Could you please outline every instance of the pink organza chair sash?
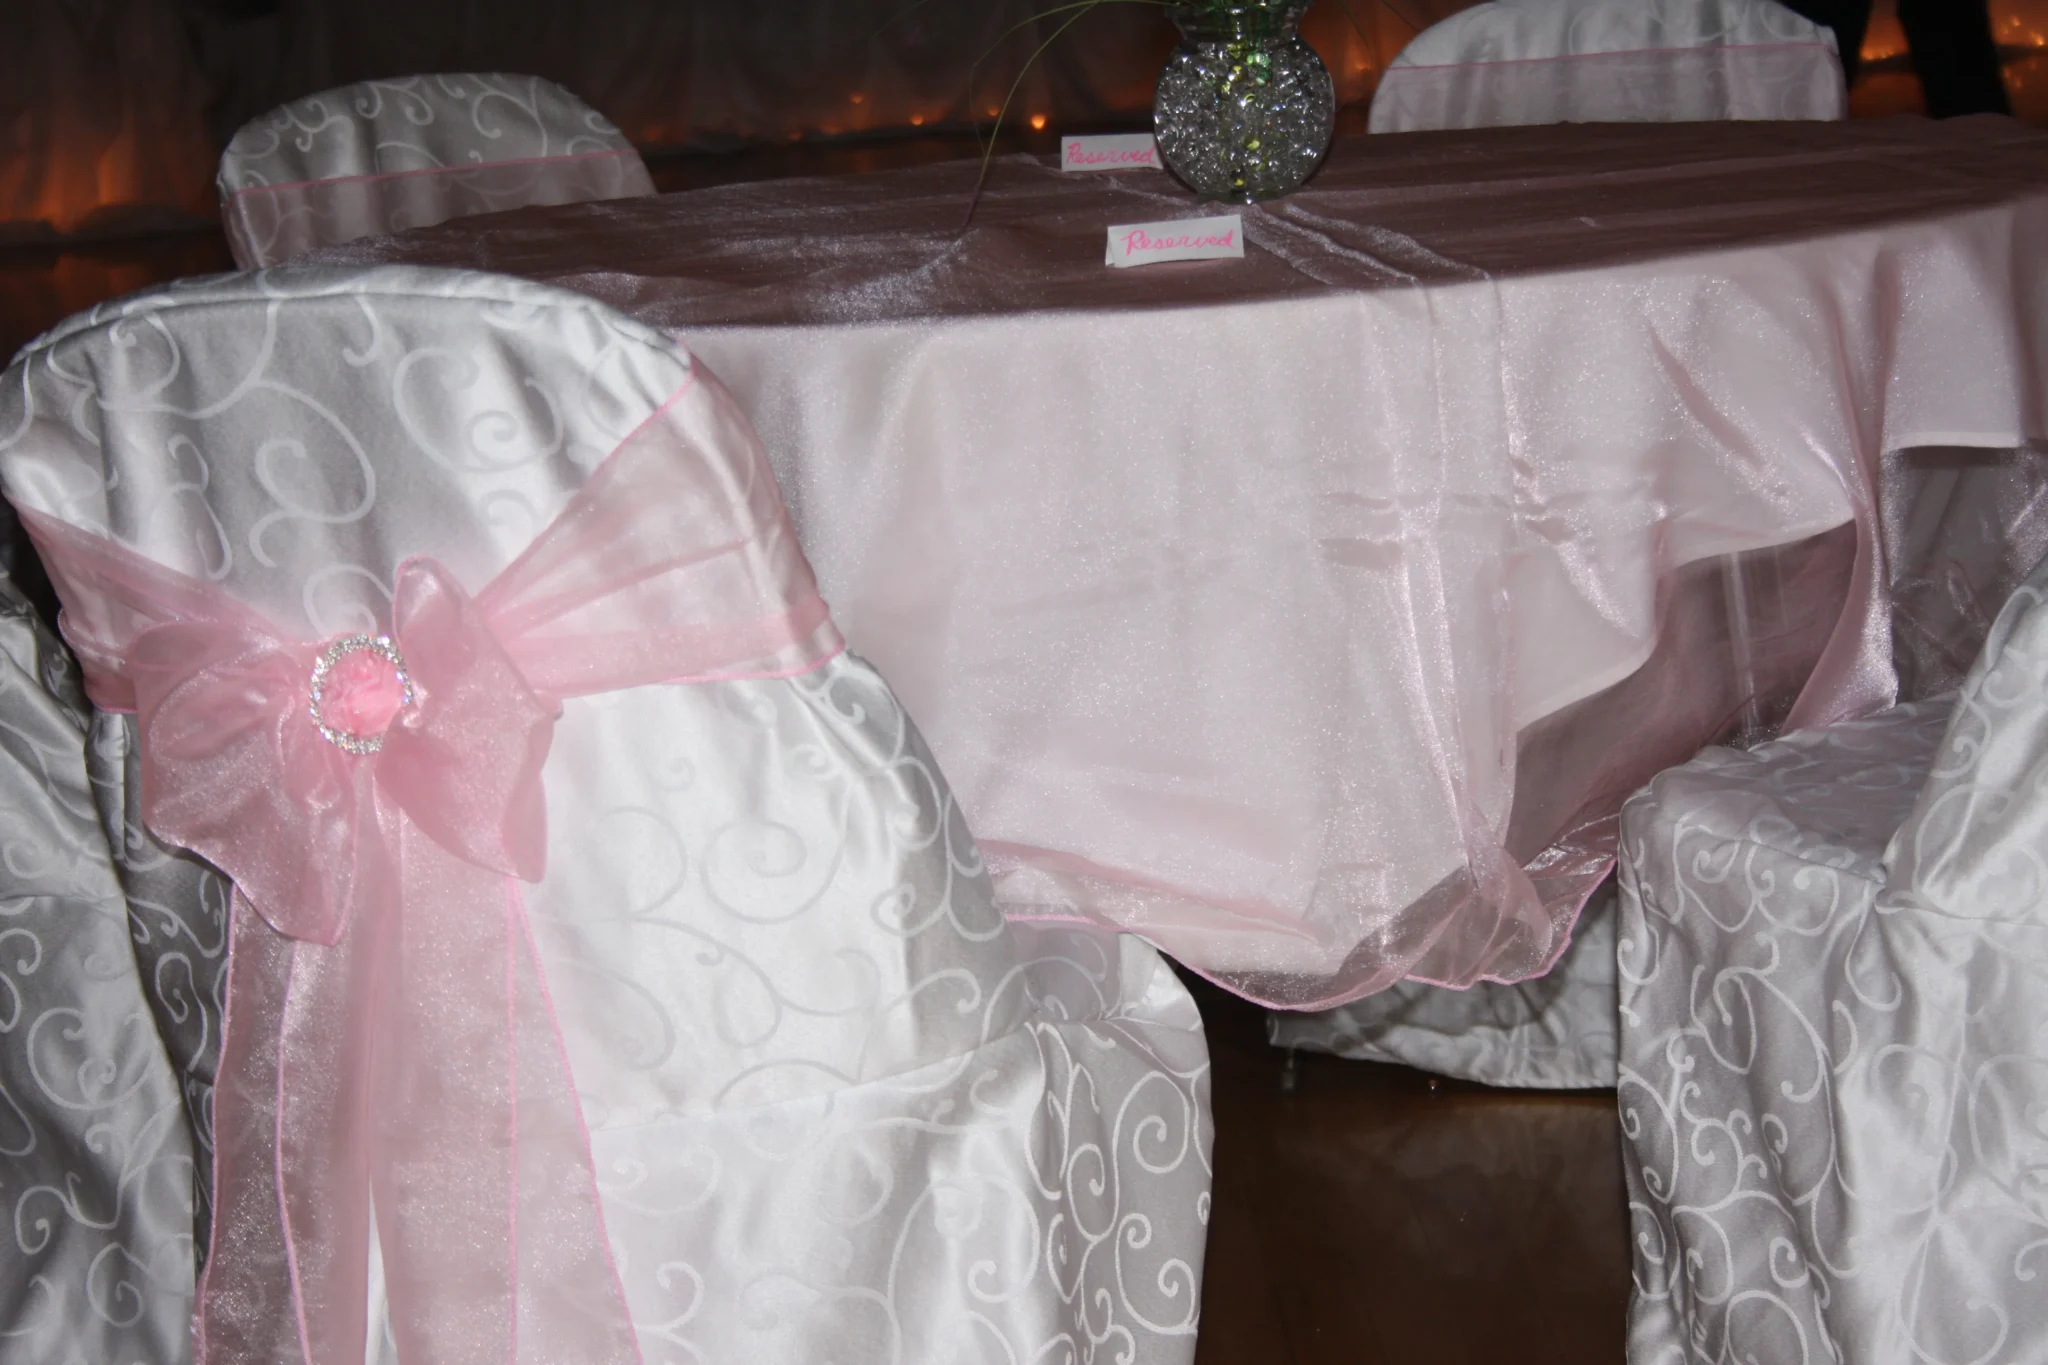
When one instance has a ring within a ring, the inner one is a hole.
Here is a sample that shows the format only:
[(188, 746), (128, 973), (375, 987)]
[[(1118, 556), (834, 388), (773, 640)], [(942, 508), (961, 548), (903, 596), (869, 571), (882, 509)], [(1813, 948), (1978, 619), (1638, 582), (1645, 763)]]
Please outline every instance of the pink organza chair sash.
[(215, 1106), (217, 1225), (196, 1315), (199, 1360), (361, 1365), (373, 1204), (400, 1358), (446, 1365), (608, 1365), (640, 1359), (603, 1231), (587, 1138), (518, 887), (543, 875), (547, 833), (541, 773), (562, 699), (661, 682), (792, 676), (818, 667), (843, 649), (759, 452), (737, 462), (700, 457), (669, 417), (692, 388), (688, 382), (600, 466), (566, 508), (518, 559), (473, 595), (432, 559), (399, 566), (387, 635), (320, 643), (292, 639), (223, 591), (43, 514), (22, 513), (65, 602), (65, 631), (84, 662), (95, 702), (138, 715), (145, 820), (158, 836), (207, 856), (237, 883), (226, 1034)]

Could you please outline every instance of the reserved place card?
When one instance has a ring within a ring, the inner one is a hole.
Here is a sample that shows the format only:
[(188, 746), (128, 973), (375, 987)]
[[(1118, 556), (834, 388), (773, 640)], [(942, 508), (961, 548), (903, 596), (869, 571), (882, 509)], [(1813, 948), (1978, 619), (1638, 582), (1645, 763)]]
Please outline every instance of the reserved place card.
[(1069, 136), (1062, 138), (1061, 171), (1072, 172), (1109, 171), (1160, 167), (1155, 138), (1150, 134), (1127, 134), (1123, 135)]
[(1106, 265), (1121, 268), (1173, 261), (1240, 258), (1244, 255), (1241, 215), (1180, 219), (1142, 224), (1113, 226), (1108, 229)]

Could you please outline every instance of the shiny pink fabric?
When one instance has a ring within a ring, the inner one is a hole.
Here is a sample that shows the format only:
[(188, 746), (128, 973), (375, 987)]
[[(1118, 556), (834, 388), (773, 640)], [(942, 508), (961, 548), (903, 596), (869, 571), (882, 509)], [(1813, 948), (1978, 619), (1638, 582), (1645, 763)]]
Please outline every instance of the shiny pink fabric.
[(196, 1314), (200, 1360), (356, 1365), (363, 1359), (372, 1200), (400, 1358), (449, 1365), (608, 1365), (640, 1358), (603, 1232), (586, 1135), (517, 887), (543, 875), (547, 833), (541, 773), (561, 699), (657, 682), (795, 674), (818, 666), (842, 648), (764, 467), (743, 463), (734, 482), (675, 447), (662, 420), (674, 398), (605, 462), (525, 554), (473, 596), (430, 559), (399, 566), (389, 627), (416, 690), (372, 755), (354, 755), (325, 739), (309, 718), (309, 678), (325, 644), (290, 639), (219, 590), (47, 516), (23, 512), (64, 599), (108, 634), (68, 627), (97, 704), (138, 714), (145, 820), (160, 837), (207, 856), (237, 883), (227, 1029), (216, 1106), (218, 1232)]
[[(1103, 226), (1199, 211), (1163, 173), (1074, 176), (1025, 158), (997, 162), (967, 231), (958, 228), (976, 167), (953, 164), (496, 215), (332, 250), (326, 260), (484, 266), (585, 291), (679, 336), (730, 385), (771, 449), (814, 567), (842, 624), (916, 717), (976, 831), (1004, 910), (1016, 918), (1084, 917), (1126, 928), (1242, 993), (1289, 1008), (1337, 1004), (1410, 975), (1457, 986), (1540, 974), (1563, 947), (1588, 885), (1613, 857), (1613, 818), (1631, 784), (1720, 734), (1767, 678), (1772, 723), (1811, 724), (1884, 706), (1893, 696), (1886, 456), (1932, 444), (2006, 448), (2048, 432), (2048, 137), (2009, 119), (1557, 125), (1340, 139), (1309, 186), (1245, 214), (1245, 258), (1104, 271)], [(1826, 537), (1812, 558), (1723, 594), (1715, 564)], [(1687, 620), (1699, 652), (1651, 660)], [(1732, 598), (1728, 627), (1703, 627)]]

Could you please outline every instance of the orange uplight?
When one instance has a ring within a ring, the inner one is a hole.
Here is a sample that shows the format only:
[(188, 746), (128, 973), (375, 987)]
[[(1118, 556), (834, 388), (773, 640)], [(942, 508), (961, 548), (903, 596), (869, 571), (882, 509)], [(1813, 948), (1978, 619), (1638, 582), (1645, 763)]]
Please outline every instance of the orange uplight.
[(1033, 130), (1043, 130), (1047, 123), (1047, 117), (1043, 114), (1033, 114), (1030, 118), (1029, 123)]
[(849, 101), (855, 105), (862, 105), (865, 101), (865, 96), (863, 92), (856, 91), (851, 94)]
[(910, 116), (909, 122), (914, 127), (921, 127), (925, 122), (923, 114), (914, 114)]

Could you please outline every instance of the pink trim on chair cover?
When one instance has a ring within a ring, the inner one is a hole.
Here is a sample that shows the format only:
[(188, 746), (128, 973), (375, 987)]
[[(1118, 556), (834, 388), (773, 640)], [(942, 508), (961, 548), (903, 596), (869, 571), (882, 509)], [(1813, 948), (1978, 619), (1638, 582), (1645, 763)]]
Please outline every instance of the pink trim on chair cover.
[(222, 203), (223, 221), (236, 262), (244, 268), (260, 268), (321, 246), (432, 225), (456, 218), (517, 208), (651, 195), (655, 189), (637, 153), (630, 147), (559, 156), (531, 157), (469, 165), (424, 168), (244, 187), (229, 194)]
[(409, 177), (459, 174), (485, 168), (544, 165), (598, 158), (638, 157), (633, 148), (611, 148), (588, 152), (557, 156), (525, 157), (456, 166), (438, 166), (283, 182), (276, 184), (252, 184), (236, 190), (227, 196), (230, 200), (245, 196), (275, 193), (317, 186), (399, 179)]
[(1835, 50), (1822, 42), (1797, 42), (1799, 43), (1723, 44), (1708, 48), (1689, 48), (1647, 47), (1607, 51), (1438, 63), (1405, 63), (1392, 67), (1388, 73), (1446, 70), (1464, 67), (1477, 68), (1525, 65), (1537, 63), (1582, 61), (1607, 57), (1623, 57), (1703, 51), (1737, 54), (1747, 52), (1808, 48), (1819, 49), (1832, 57)]
[(1425, 65), (1395, 65), (1386, 72), (1373, 101), (1369, 125), (1373, 133), (1571, 122), (1666, 122), (1731, 120), (1832, 120), (1844, 117), (1846, 96), (1836, 55), (1824, 42), (1644, 49)]

